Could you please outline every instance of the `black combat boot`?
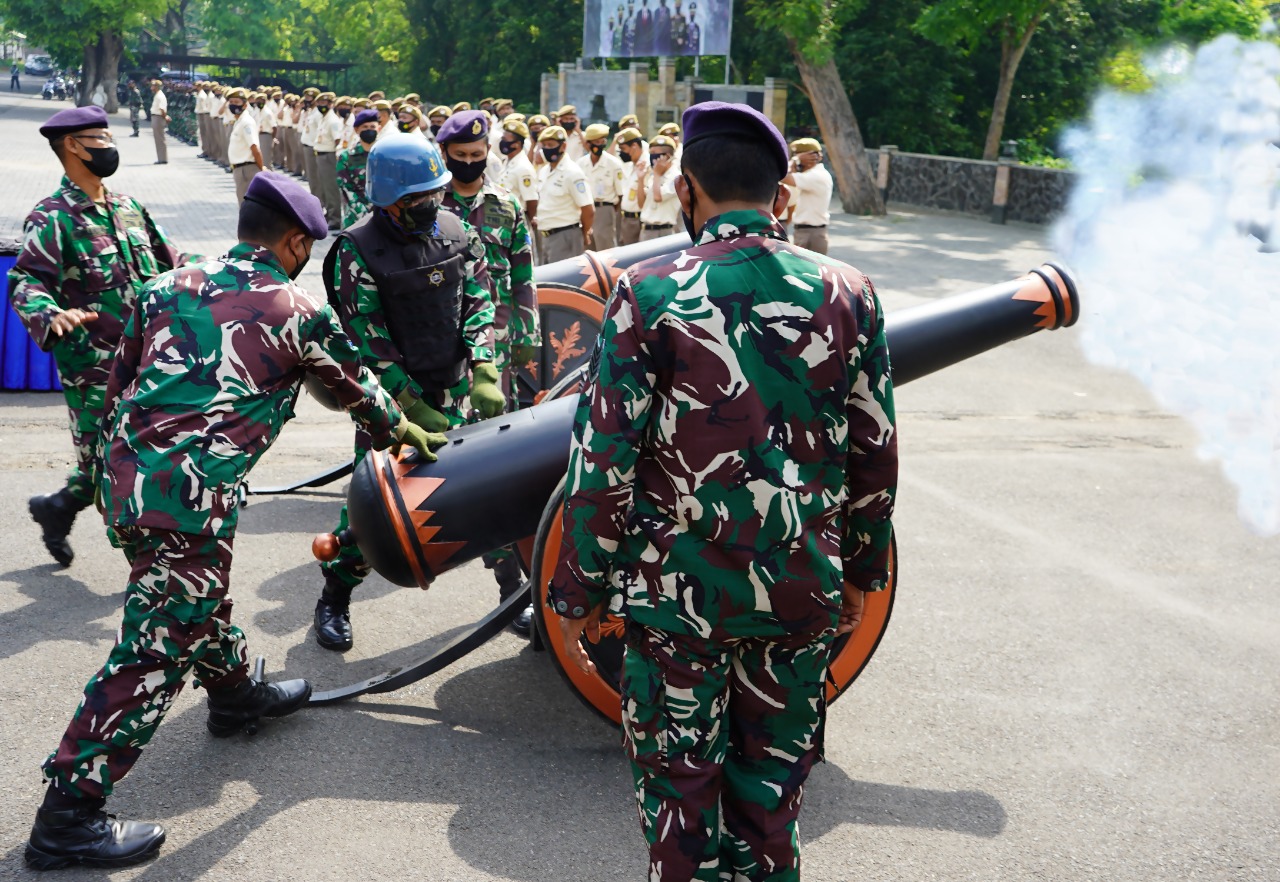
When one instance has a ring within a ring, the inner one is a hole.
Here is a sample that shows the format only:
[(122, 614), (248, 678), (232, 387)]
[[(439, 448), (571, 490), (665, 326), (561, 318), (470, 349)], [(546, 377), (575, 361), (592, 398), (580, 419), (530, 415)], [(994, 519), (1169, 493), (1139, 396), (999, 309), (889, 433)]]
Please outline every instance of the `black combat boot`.
[[(518, 562), (512, 553), (503, 558), (492, 562), (486, 560), (486, 564), (494, 571), (495, 578), (499, 586), (499, 601), (504, 601), (513, 594), (523, 589), (526, 583)], [(511, 629), (517, 634), (526, 638), (531, 636), (533, 607), (529, 605), (523, 609), (511, 623)]]
[(209, 715), (206, 728), (216, 737), (228, 737), (243, 728), (251, 735), (256, 733), (258, 721), (261, 717), (282, 717), (293, 713), (305, 705), (312, 692), (311, 684), (305, 679), (288, 680), (277, 683), (268, 683), (256, 677), (251, 677), (233, 687), (208, 690)]
[(52, 870), (78, 863), (95, 867), (118, 868), (140, 863), (153, 856), (165, 840), (165, 830), (157, 824), (118, 820), (103, 810), (104, 799), (76, 799), (60, 792), (51, 784), (44, 803), (38, 811), (25, 852), (25, 862), (35, 870)]
[(87, 505), (77, 500), (65, 488), (55, 493), (30, 498), (28, 505), (32, 518), (42, 529), (42, 537), (45, 547), (57, 562), (64, 567), (70, 566), (74, 558), (74, 553), (68, 541), (68, 537), (78, 512)]
[(314, 624), (317, 643), (323, 648), (341, 652), (351, 649), (353, 645), (353, 631), (350, 619), (349, 609), (351, 589), (338, 583), (337, 578), (325, 571), (325, 587), (314, 611)]

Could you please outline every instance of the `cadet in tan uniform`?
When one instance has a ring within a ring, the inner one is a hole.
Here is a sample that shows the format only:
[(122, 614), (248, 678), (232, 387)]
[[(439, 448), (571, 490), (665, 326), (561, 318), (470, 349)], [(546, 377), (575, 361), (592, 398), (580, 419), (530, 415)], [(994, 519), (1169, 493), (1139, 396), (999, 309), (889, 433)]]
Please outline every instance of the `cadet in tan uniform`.
[(341, 198), (337, 180), (337, 150), (343, 134), (344, 120), (332, 110), (335, 99), (333, 92), (323, 92), (316, 97), (316, 109), (319, 114), (315, 121), (314, 147), (316, 178), (315, 195), (321, 200), (330, 229), (335, 230), (341, 229)]
[(558, 120), (556, 124), (565, 130), (566, 134), (565, 152), (567, 157), (576, 162), (588, 153), (587, 146), (575, 105), (566, 104), (556, 112)]
[(641, 207), (641, 223), (640, 242), (672, 234), (680, 215), (680, 205), (676, 193), (675, 183), (680, 174), (680, 170), (674, 159), (677, 144), (666, 135), (659, 135), (650, 142), (649, 166), (639, 177), (638, 201)]
[(299, 130), (303, 161), (303, 174), (314, 196), (316, 188), (315, 182), (316, 178), (314, 146), (316, 124), (319, 114), (314, 105), (320, 91), (314, 87), (309, 87), (303, 91), (302, 102), (302, 109), (299, 121)]
[(593, 201), (583, 170), (566, 156), (565, 145), (567, 138), (564, 128), (551, 126), (542, 131), (539, 141), (539, 148), (546, 162), (538, 172), (539, 195), (536, 220), (542, 263), (550, 263), (579, 255), (587, 248), (594, 247), (592, 232), (594, 217)]
[(264, 169), (272, 169), (275, 152), (273, 148), (276, 137), (276, 109), (274, 104), (265, 93), (259, 92), (250, 97), (257, 112), (256, 119), (259, 131), (258, 140), (261, 157)]
[(153, 97), (150, 109), (150, 115), (157, 157), (155, 164), (167, 164), (167, 146), (165, 138), (165, 131), (169, 118), (167, 97), (163, 91), (161, 81), (157, 79), (152, 79), (151, 86)]
[(782, 182), (794, 191), (794, 226), (793, 243), (799, 247), (822, 254), (828, 254), (828, 233), (830, 204), (833, 192), (833, 178), (823, 164), (821, 143), (811, 138), (800, 138), (790, 144), (792, 154), (790, 172)]
[(535, 171), (525, 151), (525, 146), (530, 136), (529, 130), (524, 122), (509, 118), (504, 121), (497, 149), (502, 156), (494, 177), (498, 184), (515, 195), (523, 207), (527, 218), (537, 217), (538, 191)]
[(628, 128), (620, 132), (615, 139), (620, 160), (624, 169), (624, 187), (620, 206), (619, 245), (634, 244), (640, 240), (641, 226), (641, 206), (639, 200), (642, 175), (648, 171), (648, 145), (637, 128)]
[(258, 125), (248, 107), (248, 95), (244, 89), (238, 88), (231, 91), (228, 96), (228, 109), (235, 119), (228, 141), (228, 153), (236, 188), (237, 202), (242, 203), (250, 183), (255, 175), (265, 169), (260, 147)]
[(609, 131), (608, 126), (601, 124), (591, 124), (583, 134), (589, 153), (577, 161), (587, 178), (594, 204), (593, 238), (595, 251), (614, 247), (618, 242), (619, 204), (627, 188), (626, 177), (622, 161), (607, 152)]
[(679, 124), (672, 122), (663, 125), (659, 129), (658, 134), (668, 137), (676, 146), (674, 157), (675, 166), (680, 167), (683, 150), (681, 135), (681, 130)]

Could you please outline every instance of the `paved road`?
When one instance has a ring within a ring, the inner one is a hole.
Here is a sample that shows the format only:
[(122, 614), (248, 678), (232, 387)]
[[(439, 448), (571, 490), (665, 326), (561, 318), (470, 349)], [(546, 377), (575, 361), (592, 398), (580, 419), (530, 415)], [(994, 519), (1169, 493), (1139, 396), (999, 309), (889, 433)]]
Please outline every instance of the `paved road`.
[[(866, 674), (830, 712), (826, 763), (814, 772), (802, 821), (806, 878), (813, 880), (1280, 880), (1279, 554), (1277, 542), (1255, 538), (1236, 521), (1234, 495), (1213, 465), (1198, 461), (1188, 426), (1160, 412), (1133, 379), (1087, 365), (1069, 331), (1032, 337), (905, 387), (898, 396), (903, 462), (897, 523), (902, 575), (892, 626)], [(279, 721), (254, 738), (208, 739), (201, 695), (187, 691), (111, 805), (122, 815), (165, 822), (170, 838), (157, 862), (117, 873), (67, 871), (67, 879), (192, 880), (631, 880), (643, 878), (643, 854), (617, 734), (582, 708), (541, 655), (505, 634), (453, 668), (409, 689)], [(55, 488), (70, 458), (58, 399), (47, 395), (0, 396), (0, 528), (6, 538), (0, 588), (0, 878), (26, 878), (20, 851), (41, 788), (36, 766), (57, 741), (83, 684), (110, 647), (126, 566), (88, 515), (75, 528), (76, 563), (64, 571), (48, 562), (24, 509), (27, 496)], [(483, 613), (497, 591), (478, 565), (449, 574), (426, 594), (373, 580), (355, 607), (357, 646), (343, 658), (314, 647), (308, 630), (319, 573), (307, 555), (310, 535), (332, 526), (338, 498), (317, 495), (257, 502), (246, 510), (237, 542), (234, 614), (272, 670), (332, 685), (372, 673)], [(884, 219), (837, 219), (832, 248), (873, 275), (889, 310), (1004, 280), (1047, 257), (1045, 230), (897, 210)], [(212, 252), (232, 241), (232, 180), (175, 144), (168, 167), (153, 167), (150, 140), (125, 140), (119, 187), (140, 197), (187, 248)], [(0, 98), (1, 223), (10, 223), (57, 182), (53, 159), (33, 139), (49, 104)], [(256, 475), (261, 482), (299, 476), (347, 455), (349, 424), (307, 402)]]

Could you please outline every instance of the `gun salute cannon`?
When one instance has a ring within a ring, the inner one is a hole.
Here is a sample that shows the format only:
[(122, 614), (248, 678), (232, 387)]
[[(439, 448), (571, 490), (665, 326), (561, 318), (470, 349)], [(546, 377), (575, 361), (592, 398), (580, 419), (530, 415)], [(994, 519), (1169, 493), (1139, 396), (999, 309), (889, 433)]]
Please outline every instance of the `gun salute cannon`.
[[(357, 543), (372, 568), (395, 585), (428, 587), (437, 576), (497, 548), (515, 545), (530, 580), (537, 629), (552, 661), (581, 699), (606, 718), (618, 723), (623, 623), (612, 617), (603, 623), (600, 643), (586, 645), (598, 672), (585, 675), (565, 657), (556, 614), (543, 602), (561, 544), (562, 497), (579, 386), (603, 316), (604, 300), (617, 278), (631, 264), (687, 247), (687, 237), (673, 236), (538, 268), (545, 341), (542, 363), (529, 366), (529, 391), (541, 386), (536, 406), (455, 430), (433, 464), (408, 453), (398, 458), (382, 451), (371, 454), (355, 469), (347, 496), (351, 528), (343, 535), (317, 535), (312, 550), (319, 559), (330, 559), (340, 544)], [(886, 323), (894, 384), (898, 386), (1034, 332), (1071, 326), (1080, 313), (1073, 277), (1059, 265), (1046, 264), (1019, 278), (963, 295), (887, 314)], [(311, 703), (326, 704), (369, 692), (389, 692), (436, 672), (498, 633), (528, 602), (528, 591), (507, 598), (463, 636), (419, 663), (342, 688), (315, 693)], [(896, 590), (896, 567), (893, 563), (889, 587), (868, 597), (862, 626), (834, 643), (827, 687), (828, 701), (837, 698), (867, 665), (888, 625)]]

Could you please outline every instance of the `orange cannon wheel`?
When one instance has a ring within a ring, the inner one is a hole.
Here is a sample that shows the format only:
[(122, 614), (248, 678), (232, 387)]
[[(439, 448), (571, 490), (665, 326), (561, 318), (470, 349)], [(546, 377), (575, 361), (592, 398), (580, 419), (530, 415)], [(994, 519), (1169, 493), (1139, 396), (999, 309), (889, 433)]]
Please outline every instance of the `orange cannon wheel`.
[(561, 283), (542, 283), (537, 288), (542, 338), (542, 349), (538, 360), (521, 366), (516, 381), (521, 407), (529, 407), (539, 399), (538, 393), (551, 388), (565, 375), (588, 361), (602, 325), (605, 302), (582, 289)]
[[(566, 653), (560, 631), (560, 618), (546, 602), (548, 586), (557, 564), (562, 538), (563, 482), (545, 510), (533, 548), (533, 574), (532, 578), (534, 619), (548, 654), (557, 670), (582, 701), (614, 725), (620, 724), (620, 698), (619, 687), (624, 646), (624, 622), (612, 615), (602, 624), (600, 641), (594, 645), (584, 640), (583, 644), (596, 667), (595, 675), (585, 674), (574, 665)], [(833, 646), (827, 681), (827, 701), (834, 701), (849, 687), (869, 662), (887, 629), (896, 592), (896, 542), (891, 550), (889, 586), (881, 592), (867, 595), (862, 625), (851, 635), (839, 637)]]

